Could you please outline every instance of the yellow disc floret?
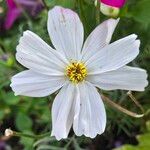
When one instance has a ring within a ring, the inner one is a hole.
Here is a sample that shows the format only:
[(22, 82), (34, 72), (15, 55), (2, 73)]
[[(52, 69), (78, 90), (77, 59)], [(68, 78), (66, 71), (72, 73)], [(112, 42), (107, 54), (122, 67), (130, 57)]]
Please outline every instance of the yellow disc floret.
[(87, 75), (87, 70), (85, 65), (83, 64), (85, 63), (79, 62), (73, 62), (67, 66), (66, 70), (66, 74), (70, 81), (72, 81), (74, 83), (78, 83), (83, 81)]

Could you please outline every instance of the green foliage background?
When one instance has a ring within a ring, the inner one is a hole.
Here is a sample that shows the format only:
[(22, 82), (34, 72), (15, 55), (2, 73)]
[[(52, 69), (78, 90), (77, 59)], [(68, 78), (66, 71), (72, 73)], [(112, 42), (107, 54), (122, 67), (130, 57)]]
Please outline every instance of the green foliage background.
[[(45, 9), (34, 19), (29, 16), (23, 15), (14, 25), (9, 31), (0, 31), (0, 131), (2, 136), (5, 129), (10, 127), (12, 129), (24, 133), (35, 135), (50, 132), (51, 128), (51, 107), (55, 94), (45, 98), (32, 98), (20, 96), (15, 97), (10, 87), (10, 80), (13, 75), (24, 69), (21, 65), (16, 62), (15, 58), (16, 46), (23, 32), (28, 29), (36, 33), (48, 43), (51, 45), (47, 30), (47, 10)], [(138, 143), (135, 138), (136, 134), (147, 132), (145, 124), (150, 118), (149, 111), (150, 113), (150, 87), (148, 86), (145, 92), (139, 93), (134, 93), (139, 101), (143, 106), (145, 110), (145, 117), (141, 119), (132, 118), (117, 111), (106, 105), (107, 113), (108, 118), (106, 132), (93, 140), (85, 137), (75, 137), (72, 132), (67, 140), (63, 140), (58, 142), (53, 138), (48, 137), (38, 138), (30, 138), (24, 137), (11, 139), (6, 143), (14, 150), (21, 150), (19, 149), (30, 150), (34, 149), (41, 150), (75, 149), (78, 150), (87, 148), (90, 149), (101, 149), (103, 150), (112, 149), (119, 137), (126, 137), (123, 143), (139, 144)], [(113, 41), (133, 33), (137, 34), (139, 39), (141, 40), (141, 48), (140, 55), (130, 64), (133, 66), (139, 66), (147, 70), (148, 74), (150, 74), (150, 0), (128, 0), (127, 3), (121, 11), (119, 16), (120, 18), (120, 22), (114, 34), (112, 41)], [(49, 9), (56, 5), (59, 5), (70, 8), (78, 13), (84, 25), (85, 31), (85, 39), (92, 30), (101, 22), (109, 18), (100, 13), (98, 9), (95, 6), (93, 0), (44, 0)], [(133, 111), (138, 111), (136, 107), (129, 99), (126, 94), (126, 91), (118, 91), (105, 92), (111, 99)], [(5, 11), (1, 16), (5, 17), (6, 8), (6, 4), (3, 0), (0, 4), (4, 9)], [(130, 148), (122, 150), (139, 150), (132, 146)], [(144, 149), (139, 148), (142, 150), (146, 150), (150, 149), (150, 145)], [(132, 137), (137, 143), (132, 142)], [(6, 56), (5, 61), (1, 58)], [(150, 137), (148, 136), (143, 138), (150, 139)], [(100, 22), (98, 17), (100, 17)]]

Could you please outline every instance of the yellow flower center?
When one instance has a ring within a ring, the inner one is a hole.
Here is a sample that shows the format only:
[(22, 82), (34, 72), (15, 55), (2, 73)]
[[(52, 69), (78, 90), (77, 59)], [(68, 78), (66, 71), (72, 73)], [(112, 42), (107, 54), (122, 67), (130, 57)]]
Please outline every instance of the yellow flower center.
[(74, 83), (78, 83), (83, 81), (87, 75), (87, 70), (85, 65), (83, 64), (85, 63), (79, 62), (72, 62), (72, 63), (68, 65), (66, 69), (66, 74), (68, 78), (69, 76), (69, 80)]

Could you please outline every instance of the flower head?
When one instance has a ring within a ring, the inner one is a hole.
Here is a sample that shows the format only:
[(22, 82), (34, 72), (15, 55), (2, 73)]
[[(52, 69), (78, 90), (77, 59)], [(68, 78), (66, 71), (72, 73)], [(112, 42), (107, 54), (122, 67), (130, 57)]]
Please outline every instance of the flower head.
[(101, 4), (100, 9), (103, 14), (109, 16), (114, 17), (118, 16), (120, 8), (123, 7), (126, 1), (127, 0), (100, 0)]
[(87, 69), (85, 65), (83, 64), (85, 63), (79, 62), (72, 62), (67, 66), (66, 70), (66, 74), (69, 80), (74, 83), (78, 83), (83, 81), (87, 75)]
[(20, 16), (21, 15), (23, 10), (28, 11), (31, 16), (35, 16), (42, 10), (43, 6), (42, 2), (37, 0), (6, 0), (8, 9), (6, 17), (4, 24), (4, 28), (6, 29), (10, 29), (14, 23)]
[(43, 97), (51, 94), (60, 89), (60, 90), (54, 100), (52, 107), (52, 135), (56, 137), (59, 140), (67, 137), (72, 126), (75, 134), (79, 136), (84, 135), (93, 138), (98, 134), (102, 134), (104, 132), (106, 124), (106, 112), (100, 95), (97, 90), (97, 88), (108, 90), (114, 90), (118, 89), (127, 90), (143, 91), (147, 83), (147, 75), (145, 70), (139, 68), (127, 66), (126, 65), (134, 59), (138, 55), (139, 51), (140, 42), (135, 34), (130, 35), (110, 44), (111, 37), (119, 20), (111, 19), (108, 20), (99, 25), (89, 36), (83, 45), (84, 33), (83, 26), (77, 14), (71, 10), (56, 6), (48, 12), (48, 22), (47, 26), (51, 41), (56, 50), (55, 50), (47, 44), (36, 34), (30, 31), (25, 31), (23, 34), (17, 47), (16, 60), (28, 69), (12, 77), (11, 86), (16, 95), (21, 95), (35, 97)]

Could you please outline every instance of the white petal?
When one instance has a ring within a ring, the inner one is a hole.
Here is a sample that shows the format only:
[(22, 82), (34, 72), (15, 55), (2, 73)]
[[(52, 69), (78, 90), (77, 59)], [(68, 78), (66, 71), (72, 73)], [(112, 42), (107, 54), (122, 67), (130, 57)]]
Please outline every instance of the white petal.
[(48, 12), (48, 31), (52, 42), (55, 48), (59, 51), (65, 54), (67, 58), (76, 60), (79, 58), (79, 54), (80, 54), (83, 42), (84, 33), (83, 28), (83, 26), (77, 14), (71, 10), (70, 9), (66, 9), (62, 7), (57, 6)]
[(93, 69), (99, 66), (100, 72), (104, 72), (114, 70), (119, 68), (122, 67), (130, 62), (138, 55), (139, 51), (140, 41), (135, 39), (137, 38), (137, 36), (133, 34), (132, 34), (109, 45), (108, 45), (102, 49), (97, 53), (96, 53), (84, 63), (88, 66), (89, 72)]
[(138, 68), (126, 66), (125, 66), (121, 68), (116, 70), (98, 74), (89, 75), (87, 78), (88, 81), (94, 84), (98, 87), (105, 90), (111, 90), (120, 89), (125, 90), (140, 91), (144, 91), (144, 89), (147, 85), (148, 83), (146, 79), (147, 78), (147, 74), (145, 70)]
[(46, 75), (31, 71), (32, 70), (26, 70), (12, 77), (11, 84), (12, 89), (15, 93), (15, 95), (19, 95), (35, 97), (43, 97), (51, 94), (62, 87), (64, 85), (65, 81), (64, 77), (62, 76), (52, 76)]
[(89, 36), (85, 42), (82, 53), (83, 56), (85, 61), (87, 60), (93, 55), (99, 51), (105, 46), (108, 45), (111, 40), (112, 35), (119, 21), (119, 19), (115, 20), (116, 19), (110, 19), (106, 21), (105, 21), (97, 27), (95, 29)]
[(93, 138), (98, 134), (102, 134), (104, 132), (106, 124), (106, 115), (104, 105), (100, 96), (95, 87), (91, 84), (87, 82), (86, 82), (79, 85), (80, 97), (81, 98), (77, 101), (80, 101), (80, 104), (76, 105), (75, 110), (75, 115), (73, 125), (74, 132), (75, 132), (77, 136), (85, 135), (85, 136)]
[(60, 53), (55, 50), (54, 50), (49, 46), (38, 36), (32, 32), (30, 31), (25, 31), (19, 42), (19, 44), (17, 47), (17, 52), (16, 57), (19, 63), (20, 63), (26, 67), (34, 71), (36, 71), (40, 73), (49, 75), (56, 74), (61, 74), (64, 72), (64, 68), (68, 62), (66, 61), (64, 57), (59, 54)]
[(78, 95), (79, 93), (77, 89), (74, 85), (69, 83), (70, 84), (67, 84), (63, 87), (62, 88), (54, 100), (52, 107), (52, 133), (51, 135), (56, 137), (57, 140), (59, 140), (63, 138), (67, 138), (69, 132), (73, 122), (74, 112), (74, 107), (76, 102), (78, 98)]

